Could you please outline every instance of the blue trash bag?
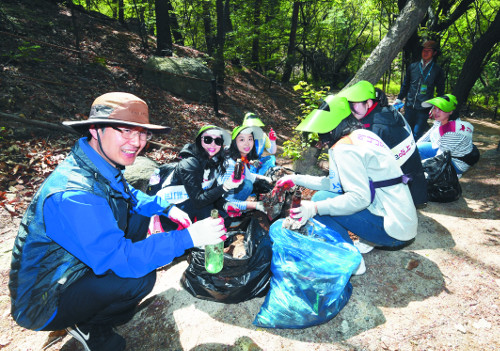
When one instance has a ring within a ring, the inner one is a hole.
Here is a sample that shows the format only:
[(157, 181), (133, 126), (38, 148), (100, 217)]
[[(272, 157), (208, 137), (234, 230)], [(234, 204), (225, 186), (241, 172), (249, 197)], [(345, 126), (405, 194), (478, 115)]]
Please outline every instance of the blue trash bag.
[(248, 169), (253, 173), (264, 175), (271, 168), (276, 166), (276, 159), (274, 155), (269, 155), (267, 156), (261, 157), (259, 158), (260, 164), (260, 166), (256, 168), (255, 166), (251, 165)]
[(270, 228), (270, 236), (273, 243), (272, 253), (270, 289), (260, 310), (253, 322), (255, 326), (270, 328), (288, 328), (293, 329), (304, 328), (324, 323), (333, 318), (347, 303), (352, 293), (352, 286), (349, 281), (352, 274), (357, 268), (361, 261), (361, 254), (353, 245), (346, 242), (338, 233), (313, 219), (309, 220), (307, 231), (309, 235), (305, 235), (291, 230), (282, 228), (283, 219), (279, 219)]

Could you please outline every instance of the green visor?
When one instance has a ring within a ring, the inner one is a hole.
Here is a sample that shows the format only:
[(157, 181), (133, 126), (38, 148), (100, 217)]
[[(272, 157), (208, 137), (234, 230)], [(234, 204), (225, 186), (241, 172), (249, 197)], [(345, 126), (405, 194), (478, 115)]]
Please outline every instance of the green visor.
[(212, 125), (206, 125), (201, 128), (197, 134), (197, 137), (209, 130), (212, 130), (220, 132), (219, 133), (215, 132), (218, 134), (221, 134), (223, 138), (225, 147), (226, 146), (230, 146), (231, 142), (231, 136), (228, 131), (219, 127)]
[(457, 104), (457, 100), (455, 96), (451, 94), (445, 94), (445, 95), (428, 100), (422, 103), (421, 105), (426, 108), (430, 107), (435, 106), (441, 110), (448, 113), (456, 109)]
[(257, 115), (251, 112), (250, 112), (245, 115), (242, 126), (249, 126), (262, 127), (266, 125), (261, 121)]
[(259, 140), (263, 139), (263, 137), (264, 133), (260, 127), (250, 126), (246, 126), (242, 125), (244, 126), (239, 126), (234, 128), (231, 136), (232, 140), (235, 140), (238, 135), (243, 131), (247, 132), (251, 131), (255, 140)]
[(296, 128), (296, 130), (307, 132), (313, 132), (321, 134), (328, 133), (337, 127), (339, 123), (351, 114), (349, 103), (345, 97), (330, 95), (324, 99), (324, 101), (319, 108), (312, 111)]
[(376, 98), (375, 88), (370, 82), (363, 80), (358, 82), (350, 87), (340, 92), (337, 96), (346, 97), (349, 102), (363, 102), (372, 99), (372, 100)]

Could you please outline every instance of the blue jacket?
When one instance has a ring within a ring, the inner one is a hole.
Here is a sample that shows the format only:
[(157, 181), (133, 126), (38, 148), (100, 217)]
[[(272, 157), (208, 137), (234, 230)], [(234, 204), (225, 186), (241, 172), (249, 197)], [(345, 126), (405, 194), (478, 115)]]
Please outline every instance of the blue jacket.
[(58, 299), (60, 293), (91, 269), (99, 276), (111, 271), (121, 277), (142, 277), (157, 268), (167, 264), (193, 245), (188, 230), (153, 235), (134, 243), (128, 237), (136, 233), (127, 233), (128, 218), (131, 212), (147, 216), (162, 213), (170, 204), (159, 197), (147, 195), (133, 188), (121, 179), (122, 173), (108, 163), (82, 139), (77, 142), (69, 155), (46, 180), (35, 195), (23, 218), (14, 244), (9, 284), (11, 299), (11, 313), (15, 321), (23, 327), (36, 330), (43, 329), (57, 313)]
[(444, 95), (445, 85), (445, 77), (444, 72), (440, 66), (433, 60), (422, 70), (422, 61), (412, 63), (407, 69), (405, 77), (398, 96), (397, 98), (401, 100), (406, 97), (406, 102), (405, 106), (418, 110), (427, 109), (421, 106), (421, 103), (434, 97), (434, 91), (436, 90), (438, 96)]

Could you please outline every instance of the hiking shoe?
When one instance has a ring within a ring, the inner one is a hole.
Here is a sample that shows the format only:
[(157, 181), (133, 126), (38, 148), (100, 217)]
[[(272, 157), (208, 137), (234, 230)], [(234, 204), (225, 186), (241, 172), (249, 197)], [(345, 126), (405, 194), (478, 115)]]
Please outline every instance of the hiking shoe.
[(361, 254), (364, 254), (369, 252), (373, 250), (374, 246), (371, 245), (366, 242), (359, 240), (357, 240), (353, 242), (354, 246), (358, 249)]
[(365, 262), (363, 257), (356, 271), (353, 272), (352, 275), (361, 275), (365, 273), (366, 271), (366, 267)]
[(74, 325), (66, 329), (70, 335), (71, 335), (83, 345), (85, 351), (121, 351), (125, 349), (126, 342), (124, 338), (115, 332), (111, 326), (107, 325), (93, 325), (83, 326)]

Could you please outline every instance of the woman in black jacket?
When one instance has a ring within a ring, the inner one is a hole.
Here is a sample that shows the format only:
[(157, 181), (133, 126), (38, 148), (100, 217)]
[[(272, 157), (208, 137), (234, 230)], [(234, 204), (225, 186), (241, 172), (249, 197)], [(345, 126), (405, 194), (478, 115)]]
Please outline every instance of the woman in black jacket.
[(168, 187), (178, 186), (175, 191), (183, 201), (175, 205), (187, 213), (192, 221), (204, 219), (210, 216), (210, 211), (214, 208), (225, 211), (231, 217), (240, 215), (240, 211), (222, 197), (231, 190), (238, 188), (242, 183), (244, 177), (240, 180), (229, 179), (221, 185), (217, 185), (216, 178), (225, 171), (224, 167), (225, 145), (229, 146), (231, 138), (228, 132), (223, 129), (213, 125), (206, 125), (199, 130), (194, 143), (186, 144), (179, 154), (180, 161), (163, 185), (162, 193)]

